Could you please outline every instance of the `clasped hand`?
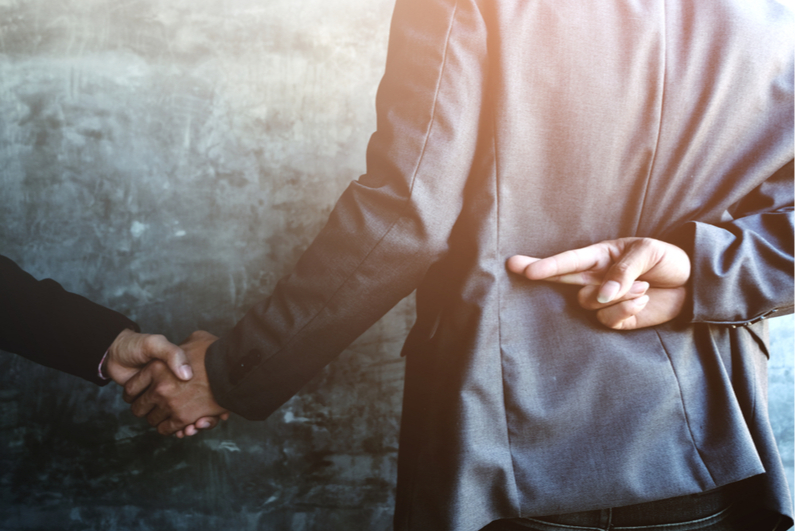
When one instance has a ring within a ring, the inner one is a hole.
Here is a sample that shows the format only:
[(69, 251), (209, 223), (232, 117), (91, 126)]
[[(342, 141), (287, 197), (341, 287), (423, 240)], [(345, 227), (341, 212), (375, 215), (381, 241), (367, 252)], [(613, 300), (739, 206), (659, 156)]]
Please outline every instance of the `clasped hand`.
[(657, 325), (672, 320), (682, 312), (687, 294), (687, 284), (691, 270), (689, 257), (683, 250), (674, 245), (651, 238), (623, 238), (603, 241), (583, 248), (567, 251), (542, 259), (517, 254), (508, 260), (507, 269), (531, 280), (541, 280), (583, 286), (578, 295), (578, 302), (583, 309), (594, 310), (599, 321), (607, 327), (618, 330), (629, 330)]
[(179, 437), (196, 434), (199, 429), (209, 429), (228, 417), (228, 412), (217, 404), (212, 397), (204, 367), (204, 356), (206, 348), (218, 338), (206, 332), (195, 332), (180, 346), (172, 344), (165, 336), (137, 333), (131, 330), (123, 330), (111, 345), (103, 362), (102, 372), (118, 384), (125, 387), (124, 397), (127, 402), (133, 402), (132, 411), (139, 417), (143, 416), (163, 434), (175, 433)]
[(195, 434), (198, 429), (208, 429), (214, 427), (219, 421), (228, 418), (228, 411), (215, 402), (208, 381), (204, 361), (206, 349), (218, 338), (208, 332), (196, 331), (180, 346), (186, 354), (193, 368), (194, 376), (188, 382), (178, 379), (164, 362), (155, 360), (146, 365), (143, 369), (128, 380), (124, 386), (124, 400), (132, 404), (131, 409), (134, 415), (146, 418), (150, 425), (157, 427), (158, 432), (164, 435), (175, 434), (179, 437)]

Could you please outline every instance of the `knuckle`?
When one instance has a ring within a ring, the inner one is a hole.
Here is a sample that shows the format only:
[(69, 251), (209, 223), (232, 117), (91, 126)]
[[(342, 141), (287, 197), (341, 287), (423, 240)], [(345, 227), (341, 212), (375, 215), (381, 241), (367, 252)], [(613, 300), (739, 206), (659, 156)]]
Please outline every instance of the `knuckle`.
[(611, 314), (609, 315), (605, 315), (603, 319), (600, 319), (603, 325), (614, 330), (620, 330), (622, 326), (622, 319)]
[(612, 311), (598, 311), (597, 314), (597, 319), (605, 326), (612, 329), (620, 329), (616, 327), (620, 325), (620, 319), (616, 317)]
[(631, 267), (630, 263), (626, 261), (621, 261), (623, 262), (619, 262), (614, 266), (614, 270), (618, 273), (622, 275), (624, 275), (628, 273)]
[(151, 371), (155, 376), (160, 377), (165, 374), (169, 371), (168, 366), (163, 362), (159, 360), (154, 360), (150, 363)]
[(133, 375), (124, 385), (123, 388), (125, 393), (130, 395), (134, 395), (139, 386), (139, 382), (142, 378), (137, 375)]
[(648, 257), (652, 257), (656, 256), (660, 249), (660, 242), (652, 238), (646, 238), (648, 237), (642, 239), (637, 243), (637, 247), (642, 253)]
[(157, 345), (157, 340), (155, 335), (146, 335), (143, 339), (142, 341), (144, 348), (149, 349)]
[(156, 352), (163, 349), (165, 345), (168, 345), (169, 343), (165, 336), (158, 334), (153, 334), (147, 336), (144, 340), (144, 345), (147, 350), (151, 352)]
[(165, 399), (172, 394), (174, 387), (172, 383), (167, 381), (161, 381), (156, 384), (152, 392), (160, 399)]

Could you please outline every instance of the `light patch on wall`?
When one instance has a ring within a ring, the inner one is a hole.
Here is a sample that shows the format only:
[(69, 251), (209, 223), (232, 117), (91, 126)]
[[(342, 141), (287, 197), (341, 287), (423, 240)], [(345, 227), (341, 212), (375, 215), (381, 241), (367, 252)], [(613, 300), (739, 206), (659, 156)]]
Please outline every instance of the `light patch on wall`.
[(294, 413), (293, 412), (288, 410), (284, 415), (283, 419), (285, 423), (302, 422), (308, 422), (309, 420), (308, 418), (302, 417), (295, 417)]
[(133, 221), (132, 226), (131, 224), (130, 232), (134, 238), (139, 238), (144, 232), (148, 226), (138, 221)]
[(234, 441), (230, 441), (204, 440), (204, 444), (212, 450), (217, 451), (241, 452), (240, 448), (236, 444)]

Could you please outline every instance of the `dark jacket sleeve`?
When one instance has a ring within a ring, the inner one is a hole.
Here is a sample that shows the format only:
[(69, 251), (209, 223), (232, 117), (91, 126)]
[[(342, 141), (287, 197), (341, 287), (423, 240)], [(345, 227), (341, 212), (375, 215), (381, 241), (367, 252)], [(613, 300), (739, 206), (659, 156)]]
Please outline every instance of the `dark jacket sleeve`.
[(692, 221), (679, 228), (668, 240), (682, 247), (690, 255), (692, 269), (690, 287), (691, 296), (683, 316), (691, 322), (733, 325), (745, 325), (765, 318), (792, 313), (794, 285), (793, 278), (793, 243), (795, 236), (793, 229), (793, 162), (791, 161), (726, 212), (726, 221), (714, 224)]
[(448, 237), (462, 207), (465, 187), (476, 149), (485, 81), (481, 75), (462, 75), (462, 72), (485, 72), (485, 28), (476, 6), (444, 0), (430, 0), (415, 6), (413, 2), (399, 3), (394, 12), (386, 70), (377, 95), (377, 129), (367, 149), (367, 174), (352, 183), (340, 198), (323, 230), (302, 256), (291, 275), (279, 281), (272, 296), (253, 307), (236, 326), (208, 349), (205, 362), (214, 397), (221, 405), (249, 419), (263, 419), (279, 407), (388, 310), (417, 287), (431, 264), (447, 251)]
[(121, 314), (94, 303), (83, 297), (66, 291), (56, 282), (50, 279), (38, 281), (6, 257), (0, 255), (0, 349), (18, 354), (36, 362), (85, 379), (102, 386), (108, 382), (98, 378), (97, 370), (100, 360), (118, 334), (128, 328), (138, 331), (138, 326)]

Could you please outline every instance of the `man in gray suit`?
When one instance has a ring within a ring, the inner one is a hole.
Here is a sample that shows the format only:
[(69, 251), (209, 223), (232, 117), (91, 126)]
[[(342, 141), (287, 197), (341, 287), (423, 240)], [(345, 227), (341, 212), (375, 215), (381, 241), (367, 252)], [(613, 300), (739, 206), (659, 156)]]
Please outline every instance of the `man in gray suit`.
[[(186, 384), (156, 382), (169, 376), (155, 365), (127, 384), (129, 400), (156, 380), (132, 407), (164, 433), (173, 433), (204, 415), (218, 415), (226, 408), (253, 420), (267, 417), (400, 299), (417, 289), (417, 320), (403, 348), (407, 357), (395, 529), (478, 530), (488, 525), (545, 529), (566, 524), (602, 529), (673, 524), (665, 529), (783, 529), (791, 525), (792, 509), (766, 412), (766, 315), (792, 310), (793, 18), (789, 10), (774, 0), (613, 0), (594, 2), (575, 0), (397, 0), (386, 70), (378, 95), (378, 126), (367, 151), (368, 172), (345, 191), (325, 226), (286, 279), (221, 339), (198, 335), (185, 349), (206, 366), (212, 397), (201, 374)], [(665, 245), (686, 251), (685, 281), (677, 286), (656, 285), (653, 267), (636, 267)], [(598, 285), (580, 290), (562, 283), (530, 281), (506, 270), (507, 259), (512, 269), (529, 277)], [(597, 247), (534, 264), (527, 256), (547, 257), (600, 242)], [(642, 321), (654, 308), (668, 311), (670, 320)], [(584, 255), (591, 258), (570, 268), (564, 260)]]

